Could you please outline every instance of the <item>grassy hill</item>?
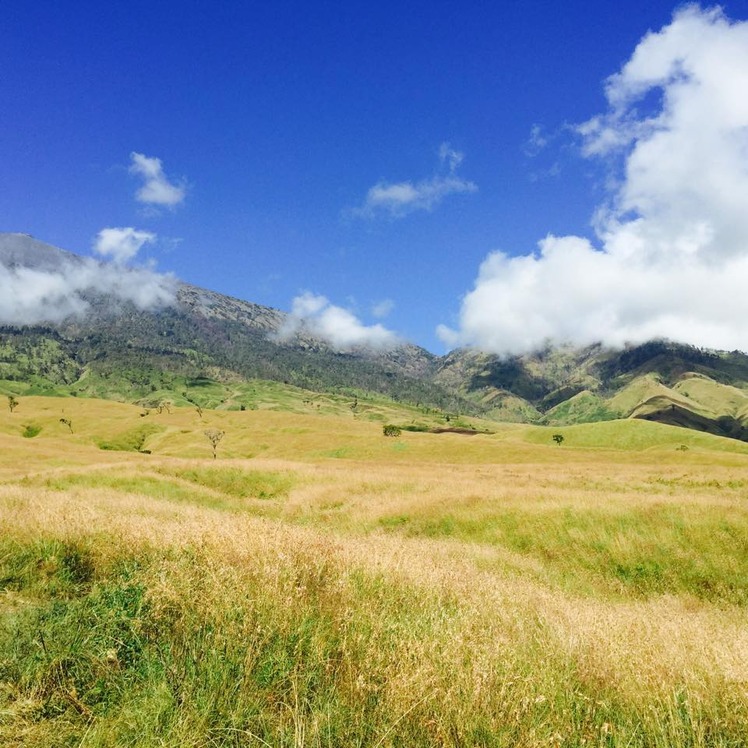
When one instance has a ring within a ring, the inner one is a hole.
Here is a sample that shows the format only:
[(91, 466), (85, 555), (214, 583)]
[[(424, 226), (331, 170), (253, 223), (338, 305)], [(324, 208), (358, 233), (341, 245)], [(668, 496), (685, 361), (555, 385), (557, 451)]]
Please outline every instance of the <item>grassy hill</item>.
[[(289, 387), (264, 393), (256, 409), (203, 411), (187, 405), (144, 415), (137, 405), (81, 398), (20, 397), (17, 408), (0, 412), (0, 741), (9, 746), (238, 746), (359, 745), (363, 746), (742, 745), (748, 720), (748, 587), (748, 510), (746, 503), (748, 444), (635, 418), (563, 427), (560, 447), (551, 440), (557, 427), (496, 423), (492, 434), (403, 432), (399, 438), (383, 437), (382, 420), (404, 421), (408, 411), (383, 399), (369, 418), (354, 416), (347, 403), (331, 398), (312, 408)], [(204, 430), (224, 430), (215, 461)]]
[(708, 351), (661, 341), (615, 351), (594, 346), (585, 349), (549, 348), (536, 354), (505, 359), (476, 351), (455, 351), (442, 360), (436, 380), (457, 389), (462, 396), (483, 404), (488, 417), (553, 425), (567, 425), (630, 417), (647, 419), (745, 440), (748, 436), (748, 356), (737, 351), (732, 353)]

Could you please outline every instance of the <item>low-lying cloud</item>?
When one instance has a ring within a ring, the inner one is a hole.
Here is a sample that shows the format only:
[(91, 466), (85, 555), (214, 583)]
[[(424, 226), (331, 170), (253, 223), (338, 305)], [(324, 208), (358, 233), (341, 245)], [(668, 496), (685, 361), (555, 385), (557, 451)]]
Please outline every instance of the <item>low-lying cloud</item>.
[[(606, 84), (607, 111), (578, 127), (586, 158), (602, 158), (621, 169), (610, 174), (616, 186), (594, 216), (595, 242), (579, 236), (545, 236), (535, 253), (519, 256), (494, 251), (482, 263), (473, 289), (464, 297), (457, 330), (440, 326), (437, 333), (449, 346), (470, 345), (501, 354), (515, 354), (537, 349), (549, 341), (585, 344), (599, 341), (616, 346), (662, 337), (709, 347), (748, 350), (748, 294), (745, 289), (748, 268), (748, 22), (731, 22), (720, 8), (703, 9), (693, 4), (675, 12), (672, 22), (658, 33), (647, 33), (628, 61)], [(654, 94), (662, 97), (653, 112), (647, 105)]]
[(186, 195), (186, 188), (184, 183), (174, 183), (169, 180), (163, 170), (161, 159), (154, 157), (148, 157), (141, 153), (133, 152), (131, 156), (131, 164), (129, 168), (129, 172), (143, 179), (143, 184), (136, 193), (136, 200), (147, 205), (156, 206), (174, 207), (182, 202)]
[(385, 181), (380, 181), (369, 189), (363, 204), (351, 211), (354, 216), (372, 219), (380, 215), (385, 215), (391, 218), (401, 218), (417, 211), (430, 211), (450, 195), (472, 193), (479, 189), (476, 184), (456, 176), (455, 172), (465, 158), (463, 154), (451, 148), (450, 143), (442, 143), (439, 150), (440, 173), (417, 182), (408, 181), (393, 183)]
[(306, 331), (328, 343), (334, 349), (343, 351), (355, 348), (369, 348), (377, 350), (383, 350), (395, 347), (400, 343), (399, 338), (392, 332), (380, 324), (364, 325), (351, 311), (332, 304), (325, 296), (306, 292), (293, 299), (292, 310), (278, 336), (281, 340), (288, 339), (301, 332)]
[(176, 298), (177, 281), (173, 276), (156, 273), (152, 269), (124, 267), (121, 262), (109, 263), (61, 253), (51, 265), (29, 266), (22, 264), (5, 265), (0, 260), (0, 323), (12, 325), (31, 325), (45, 323), (58, 323), (72, 317), (82, 317), (89, 309), (91, 295), (106, 296), (109, 307), (128, 301), (141, 310), (160, 308), (173, 304)]

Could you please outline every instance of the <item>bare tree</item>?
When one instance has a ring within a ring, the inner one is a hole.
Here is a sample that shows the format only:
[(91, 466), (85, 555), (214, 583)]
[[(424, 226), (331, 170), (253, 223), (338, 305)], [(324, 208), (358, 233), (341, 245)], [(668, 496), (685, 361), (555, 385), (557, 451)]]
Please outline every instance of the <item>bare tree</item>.
[(8, 402), (8, 406), (11, 413), (12, 413), (17, 406), (18, 406), (19, 402), (13, 395), (9, 395), (7, 396)]
[(212, 446), (213, 454), (213, 459), (216, 459), (216, 454), (217, 446), (224, 436), (225, 432), (221, 430), (217, 429), (208, 429), (204, 431), (206, 437), (210, 442)]
[(71, 434), (73, 433), (72, 421), (66, 418), (60, 418), (59, 421), (62, 424), (67, 426)]

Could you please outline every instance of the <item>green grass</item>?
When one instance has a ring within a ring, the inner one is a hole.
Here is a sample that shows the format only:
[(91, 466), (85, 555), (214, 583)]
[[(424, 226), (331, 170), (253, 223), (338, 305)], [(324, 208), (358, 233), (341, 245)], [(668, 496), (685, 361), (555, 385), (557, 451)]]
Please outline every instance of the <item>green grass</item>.
[(567, 424), (578, 424), (612, 420), (622, 417), (619, 412), (611, 408), (598, 396), (588, 391), (583, 391), (551, 409), (543, 416), (543, 422), (550, 425)]
[(104, 470), (95, 472), (67, 473), (49, 477), (31, 478), (22, 481), (22, 485), (42, 487), (58, 491), (66, 491), (77, 488), (111, 491), (143, 495), (163, 500), (198, 504), (208, 506), (220, 506), (224, 503), (211, 493), (194, 486), (186, 486), (179, 482), (159, 476), (146, 473), (135, 474), (116, 471)]
[(460, 511), (459, 507), (436, 514), (431, 511), (406, 515), (401, 513), (384, 516), (378, 522), (379, 526), (411, 537), (444, 538), (505, 548), (538, 561), (543, 571), (538, 578), (549, 584), (582, 594), (645, 597), (666, 594), (689, 595), (715, 603), (746, 606), (748, 600), (748, 506), (716, 517), (711, 509), (667, 504), (628, 509), (556, 508), (523, 510), (515, 507), (499, 509), (486, 504)]
[(140, 426), (122, 433), (111, 439), (103, 439), (99, 440), (98, 445), (102, 450), (123, 451), (142, 451), (146, 444), (148, 437), (164, 431), (164, 427), (151, 423), (147, 423)]
[[(356, 568), (343, 568), (321, 546), (289, 548), (285, 565), (251, 563), (240, 569), (217, 561), (213, 553), (193, 549), (176, 553), (136, 548), (104, 556), (90, 545), (50, 538), (25, 545), (3, 541), (0, 547), (2, 589), (25, 601), (12, 612), (0, 608), (0, 681), (0, 737), (8, 746), (175, 746), (406, 746), (461, 745), (744, 746), (746, 708), (730, 686), (717, 699), (683, 688), (661, 694), (650, 711), (591, 681), (563, 653), (538, 659), (551, 634), (540, 622), (530, 626), (515, 648), (494, 659), (454, 640), (472, 625), (456, 600)], [(473, 623), (491, 633), (491, 621), (478, 620)], [(423, 690), (408, 682), (416, 673)], [(484, 685), (477, 691), (468, 672)]]
[(296, 477), (288, 473), (257, 470), (244, 470), (236, 468), (199, 468), (189, 468), (177, 469), (166, 472), (196, 485), (209, 488), (238, 499), (246, 498), (273, 499), (286, 497), (291, 489), (297, 482)]
[(52, 476), (25, 478), (20, 485), (42, 487), (58, 491), (65, 491), (77, 488), (111, 491), (147, 496), (156, 499), (234, 511), (247, 511), (263, 514), (255, 505), (247, 504), (242, 500), (250, 499), (271, 500), (283, 499), (298, 481), (294, 476), (287, 473), (257, 470), (205, 468), (170, 468), (158, 467), (155, 473), (141, 469), (138, 474), (124, 473), (117, 469), (83, 472), (71, 472)]
[(619, 420), (560, 427), (528, 427), (524, 434), (527, 441), (534, 444), (552, 444), (552, 435), (558, 432), (562, 433), (565, 439), (561, 449), (569, 447), (578, 447), (590, 449), (628, 450), (644, 450), (658, 448), (675, 448), (685, 443), (689, 447), (720, 451), (732, 451), (748, 455), (748, 444), (734, 440), (692, 430), (632, 419)]
[(25, 438), (33, 438), (37, 436), (41, 433), (42, 429), (41, 425), (35, 424), (27, 424), (23, 426), (22, 436)]
[[(745, 446), (735, 442), (650, 423), (630, 421), (548, 428), (513, 425), (477, 437), (404, 432), (398, 440), (382, 436), (382, 423), (308, 413), (210, 411), (201, 417), (191, 408), (140, 418), (139, 409), (124, 404), (27, 398), (0, 422), (0, 746), (41, 748), (269, 746), (560, 746), (736, 748), (747, 744), (748, 512)], [(126, 444), (149, 423), (159, 427), (146, 441), (153, 455), (99, 449), (101, 439)], [(202, 431), (209, 426), (227, 431), (214, 462)], [(26, 423), (44, 426), (33, 442), (20, 436)], [(76, 425), (71, 435), (57, 423), (62, 413)], [(550, 438), (560, 431), (566, 436), (560, 448)]]

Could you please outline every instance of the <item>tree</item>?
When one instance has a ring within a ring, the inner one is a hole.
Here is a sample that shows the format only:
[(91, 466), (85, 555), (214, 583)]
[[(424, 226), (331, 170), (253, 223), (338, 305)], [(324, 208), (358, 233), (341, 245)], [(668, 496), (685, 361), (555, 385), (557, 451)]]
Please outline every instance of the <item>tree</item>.
[(221, 430), (217, 429), (208, 429), (204, 431), (206, 437), (212, 445), (213, 455), (213, 459), (216, 459), (216, 454), (217, 446), (224, 436), (225, 432)]
[(17, 406), (18, 406), (19, 402), (13, 395), (9, 395), (7, 396), (8, 402), (8, 406), (11, 413), (12, 413)]
[(564, 439), (563, 435), (559, 433), (557, 433), (552, 436), (553, 441), (559, 446), (563, 443)]
[(60, 418), (59, 421), (62, 424), (67, 426), (71, 434), (73, 433), (72, 421), (66, 418)]

